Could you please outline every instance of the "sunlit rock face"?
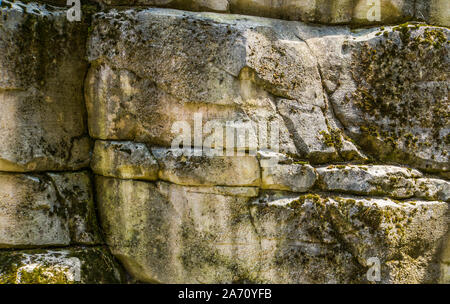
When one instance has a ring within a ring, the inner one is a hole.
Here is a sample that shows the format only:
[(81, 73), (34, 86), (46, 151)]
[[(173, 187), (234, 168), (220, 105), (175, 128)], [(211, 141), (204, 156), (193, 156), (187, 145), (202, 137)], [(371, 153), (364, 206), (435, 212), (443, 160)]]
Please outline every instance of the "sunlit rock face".
[(91, 144), (86, 123), (86, 112), (83, 94), (84, 80), (88, 65), (85, 59), (85, 47), (88, 25), (85, 19), (77, 24), (67, 21), (66, 10), (33, 3), (27, 5), (17, 2), (3, 1), (0, 10), (0, 49), (2, 54), (0, 61), (0, 284), (116, 283), (125, 282), (125, 273), (104, 245), (96, 214), (93, 178), (89, 168)]
[(448, 158), (450, 125), (448, 115), (449, 103), (448, 99), (449, 75), (449, 58), (448, 29), (426, 26), (406, 25), (381, 28), (376, 31), (370, 30), (364, 31), (350, 39), (337, 35), (320, 37), (313, 37), (309, 40), (311, 49), (318, 52), (329, 50), (322, 56), (318, 57), (326, 90), (335, 115), (345, 128), (348, 135), (352, 138), (366, 151), (382, 161), (408, 164), (430, 172), (448, 172)]
[[(92, 66), (85, 83), (91, 136), (105, 140), (133, 140), (151, 145), (170, 146), (177, 134), (172, 128), (174, 122), (182, 120), (193, 126), (196, 112), (203, 117), (202, 126), (214, 119), (221, 127), (230, 121), (238, 125), (246, 121), (257, 135), (260, 119), (280, 121), (280, 150), (315, 163), (361, 160), (371, 157), (380, 161), (400, 163), (435, 173), (448, 173), (449, 124), (448, 115), (448, 29), (417, 25), (407, 25), (369, 29), (354, 33), (346, 28), (311, 27), (304, 24), (249, 17), (243, 21), (237, 16), (189, 13), (172, 10), (151, 9), (135, 12), (130, 10), (97, 15), (88, 45)], [(261, 148), (264, 137), (259, 135), (254, 147)], [(203, 132), (201, 144), (212, 131)], [(218, 146), (225, 146), (223, 140)]]
[(411, 201), (397, 202), (387, 199), (366, 199), (361, 197), (341, 196), (298, 195), (284, 192), (272, 193), (263, 192), (256, 200), (250, 197), (258, 194), (242, 188), (232, 191), (224, 188), (208, 187), (179, 186), (162, 182), (155, 183), (99, 177), (96, 182), (99, 195), (99, 208), (108, 244), (112, 251), (132, 274), (141, 280), (151, 282), (174, 283), (252, 282), (257, 283), (359, 283), (367, 281), (365, 271), (368, 258), (376, 255), (385, 265), (382, 276), (385, 283), (431, 282), (437, 280), (440, 274), (439, 263), (434, 256), (439, 250), (439, 242), (445, 234), (448, 224), (445, 215), (449, 206), (445, 202), (431, 201)]
[(2, 54), (0, 61), (0, 139), (0, 171), (38, 171), (75, 170), (89, 166), (89, 156), (90, 144), (85, 121), (85, 107), (82, 92), (87, 63), (84, 59), (87, 24), (83, 23), (74, 24), (67, 21), (65, 10), (48, 10), (36, 4), (25, 5), (15, 4), (9, 9), (3, 6), (12, 4), (4, 3), (1, 8), (2, 16), (0, 23), (0, 47)]
[[(85, 88), (91, 135), (98, 140), (93, 159), (102, 158), (102, 167), (109, 168), (104, 175), (95, 160), (96, 184), (100, 216), (107, 244), (132, 275), (145, 282), (208, 283), (223, 282), (318, 283), (366, 282), (370, 258), (377, 257), (383, 265), (381, 281), (385, 283), (430, 282), (442, 280), (446, 272), (440, 258), (448, 227), (447, 214), (449, 194), (448, 171), (448, 117), (441, 112), (448, 107), (448, 29), (418, 25), (387, 26), (355, 32), (346, 27), (320, 27), (278, 20), (151, 8), (146, 10), (114, 10), (96, 15), (88, 45), (90, 67)], [(264, 151), (265, 136), (258, 136), (253, 146), (248, 141), (236, 149), (251, 149), (245, 156), (227, 155), (226, 125), (230, 120), (238, 130), (246, 121), (255, 134), (259, 135), (258, 123), (263, 119), (280, 121), (280, 150), (282, 157), (271, 167), (264, 163), (271, 149)], [(158, 178), (144, 180), (139, 173), (124, 176), (119, 168), (136, 166), (138, 146), (132, 147), (134, 142), (158, 161)], [(178, 133), (171, 126), (180, 120), (207, 130), (194, 142), (195, 129), (187, 130), (190, 141), (181, 155), (172, 145)], [(202, 149), (213, 131), (206, 127), (209, 120), (215, 120), (225, 135), (213, 147), (225, 150), (222, 155), (204, 155)], [(129, 149), (128, 154), (108, 148), (118, 142)], [(194, 121), (199, 112), (205, 120)]]
[(82, 6), (82, 21), (69, 22), (63, 2), (54, 0), (25, 4), (4, 0), (0, 9), (0, 131), (0, 283), (288, 283), (450, 283), (449, 220), (449, 58), (448, 1), (380, 0), (378, 9), (366, 1), (162, 0), (107, 0)]
[(0, 248), (16, 248), (63, 245), (76, 244), (90, 245), (99, 244), (101, 241), (95, 213), (92, 182), (90, 175), (86, 172), (72, 173), (22, 174), (0, 173)]

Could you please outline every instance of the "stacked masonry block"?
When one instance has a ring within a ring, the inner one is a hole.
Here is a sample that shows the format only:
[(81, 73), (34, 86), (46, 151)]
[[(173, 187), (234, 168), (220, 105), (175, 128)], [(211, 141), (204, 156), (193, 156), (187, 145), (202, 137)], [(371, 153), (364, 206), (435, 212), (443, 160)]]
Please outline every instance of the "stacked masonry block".
[(104, 245), (97, 221), (93, 193), (93, 178), (89, 168), (91, 143), (85, 121), (86, 113), (83, 96), (83, 82), (87, 67), (85, 58), (86, 24), (68, 23), (64, 10), (47, 10), (41, 6), (16, 4), (11, 9), (1, 8), (0, 47), (2, 54), (0, 61), (0, 269), (0, 283), (118, 283), (123, 281), (122, 270)]
[[(84, 6), (82, 22), (67, 22), (66, 9), (47, 5), (3, 2), (0, 13), (0, 119), (0, 283), (113, 283), (134, 282), (167, 283), (367, 283), (371, 257), (380, 259), (382, 283), (450, 283), (449, 224), (450, 179), (449, 170), (449, 49), (448, 11), (445, 1), (381, 1), (381, 22), (369, 22), (363, 18), (368, 9), (361, 1), (103, 1), (102, 6)], [(224, 155), (207, 155), (201, 144), (210, 141), (210, 120), (222, 132), (231, 125), (233, 133), (247, 127), (257, 136), (231, 151), (227, 150), (228, 133), (213, 146)], [(194, 139), (195, 116), (201, 114), (201, 136), (184, 148), (183, 155), (171, 147), (178, 135), (173, 125), (181, 121), (192, 127), (187, 137)], [(270, 121), (279, 127), (279, 149), (269, 146), (271, 130), (261, 132), (259, 125)], [(409, 20), (425, 21), (433, 25), (417, 23), (399, 24)], [(352, 27), (384, 24), (384, 26), (358, 29)]]

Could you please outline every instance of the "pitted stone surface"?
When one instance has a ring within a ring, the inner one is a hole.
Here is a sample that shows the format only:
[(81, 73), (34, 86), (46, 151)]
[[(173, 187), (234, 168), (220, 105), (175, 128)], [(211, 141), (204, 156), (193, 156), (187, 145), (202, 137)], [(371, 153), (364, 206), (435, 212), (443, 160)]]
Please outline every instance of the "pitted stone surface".
[(66, 11), (61, 9), (47, 9), (41, 5), (34, 4), (24, 5), (18, 2), (13, 4), (11, 9), (6, 2), (0, 9), (2, 16), (0, 20), (0, 47), (2, 54), (0, 61), (0, 139), (0, 170), (16, 172), (74, 170), (89, 166), (89, 158), (90, 142), (85, 123), (85, 107), (83, 97), (83, 81), (87, 67), (85, 45), (88, 25), (84, 22), (75, 24), (67, 21)]
[(399, 23), (410, 20), (420, 20), (439, 25), (448, 26), (450, 21), (450, 3), (446, 0), (379, 0), (372, 1), (360, 0), (245, 0), (96, 0), (109, 5), (122, 5), (126, 6), (141, 5), (164, 7), (195, 11), (206, 11), (258, 16), (315, 23), (330, 24), (350, 24), (358, 26), (373, 24), (386, 24)]
[[(115, 258), (124, 266), (131, 282), (172, 283), (366, 283), (370, 259), (380, 259), (381, 283), (426, 283), (449, 282), (449, 123), (449, 32), (447, 28), (413, 22), (395, 25), (412, 19), (448, 26), (449, 1), (380, 0), (380, 20), (369, 20), (368, 13), (378, 14), (366, 1), (166, 0), (99, 0), (103, 5), (83, 5), (83, 22), (68, 22), (65, 9), (33, 3), (25, 4), (4, 0), (0, 9), (0, 50), (4, 55), (0, 61), (0, 157), (0, 283), (121, 283), (125, 280)], [(67, 7), (59, 0), (41, 1)], [(300, 22), (346, 25), (319, 26)], [(103, 235), (107, 246), (101, 247)], [(95, 176), (87, 170), (89, 163)]]
[(305, 192), (311, 189), (314, 185), (317, 179), (317, 174), (314, 169), (314, 168), (309, 165), (303, 164), (292, 164), (279, 164), (272, 166), (262, 168), (262, 189), (285, 190), (296, 192)]
[(113, 252), (133, 275), (146, 282), (206, 283), (215, 282), (316, 283), (365, 282), (367, 260), (374, 256), (387, 263), (382, 270), (384, 283), (431, 282), (439, 277), (439, 261), (434, 258), (447, 230), (446, 213), (449, 205), (443, 202), (408, 201), (397, 203), (388, 199), (369, 199), (354, 197), (306, 195), (264, 193), (250, 202), (248, 198), (194, 191), (190, 187), (159, 183), (151, 183), (99, 177), (97, 183), (100, 213), (108, 244)]
[(84, 244), (88, 245), (101, 243), (94, 207), (92, 183), (89, 176), (86, 172), (82, 173), (55, 173), (36, 175), (5, 173), (0, 173), (0, 248), (16, 248), (78, 244)]
[[(392, 162), (404, 164), (431, 172), (437, 172), (444, 176), (448, 175), (449, 165), (449, 141), (450, 121), (447, 114), (450, 105), (448, 98), (449, 77), (448, 68), (450, 62), (448, 55), (450, 47), (448, 41), (449, 29), (418, 25), (402, 25), (398, 26), (364, 30), (355, 35), (342, 29), (329, 29), (322, 33), (304, 31), (302, 35), (314, 53), (322, 55), (317, 56), (326, 90), (332, 109), (348, 135), (368, 154), (382, 162)], [(350, 40), (347, 35), (353, 36)]]
[(96, 141), (94, 149), (93, 156), (91, 163), (91, 167), (94, 172), (99, 175), (122, 178), (122, 179), (155, 180), (158, 178), (158, 171), (159, 167), (157, 162), (145, 144), (134, 143), (132, 142)]
[(215, 185), (224, 186), (259, 186), (261, 180), (259, 163), (256, 156), (246, 155), (240, 156), (236, 155), (230, 156), (215, 156), (211, 157), (203, 155), (201, 151), (194, 149), (185, 149), (183, 153), (177, 149), (153, 148), (152, 152), (160, 164), (159, 179), (182, 185), (207, 185), (211, 186)]

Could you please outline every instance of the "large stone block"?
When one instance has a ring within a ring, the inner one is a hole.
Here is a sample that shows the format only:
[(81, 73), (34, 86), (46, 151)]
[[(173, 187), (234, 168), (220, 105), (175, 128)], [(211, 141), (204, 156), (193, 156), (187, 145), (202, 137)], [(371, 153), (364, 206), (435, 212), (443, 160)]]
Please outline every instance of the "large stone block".
[[(321, 33), (304, 31), (301, 35), (308, 43), (314, 53), (319, 54), (318, 59), (326, 89), (335, 114), (345, 128), (347, 134), (368, 154), (379, 161), (405, 164), (431, 172), (436, 172), (445, 176), (449, 169), (449, 143), (450, 121), (447, 114), (450, 106), (448, 98), (449, 78), (449, 30), (445, 28), (406, 24), (400, 26), (366, 30), (354, 35), (344, 29), (327, 29)], [(345, 37), (351, 35), (351, 40)]]
[(107, 242), (112, 252), (123, 264), (128, 271), (139, 280), (147, 282), (178, 283), (198, 283), (231, 282), (241, 280), (252, 280), (257, 266), (254, 262), (258, 257), (257, 251), (259, 244), (255, 230), (252, 226), (249, 211), (246, 205), (249, 197), (226, 194), (223, 187), (211, 187), (207, 188), (187, 187), (164, 183), (154, 183), (98, 177), (97, 184), (99, 211)]
[(450, 184), (447, 180), (432, 178), (422, 178), (423, 174), (414, 169), (401, 167), (382, 165), (340, 165), (332, 166), (317, 168), (319, 176), (319, 185), (322, 190), (328, 191), (349, 193), (365, 195), (371, 195), (388, 196), (392, 198), (409, 198), (414, 197), (431, 200), (437, 200), (448, 201), (450, 198)]
[[(280, 152), (294, 154), (314, 162), (328, 162), (338, 159), (348, 160), (347, 155), (359, 155), (355, 146), (339, 135), (335, 137), (342, 142), (341, 146), (327, 144), (324, 136), (337, 133), (331, 126), (337, 125), (328, 107), (322, 85), (316, 57), (305, 42), (298, 35), (300, 24), (254, 17), (244, 18), (215, 14), (183, 12), (164, 9), (147, 9), (143, 10), (112, 11), (98, 14), (94, 20), (92, 33), (88, 45), (89, 59), (92, 65), (86, 80), (86, 96), (91, 137), (107, 140), (133, 140), (159, 146), (170, 146), (187, 124), (188, 130), (182, 133), (187, 139), (188, 146), (198, 147), (214, 135), (213, 130), (219, 129), (221, 134), (212, 146), (217, 147), (226, 147), (229, 141), (237, 141), (235, 147), (239, 149), (275, 149), (278, 140)], [(248, 141), (239, 140), (238, 130), (247, 130), (251, 135)], [(193, 141), (196, 124), (201, 128), (201, 143)], [(235, 139), (229, 139), (228, 128), (233, 132)], [(201, 114), (202, 120), (196, 123), (195, 116)], [(346, 147), (346, 153), (339, 153), (342, 145)], [(122, 20), (120, 24), (114, 21)]]
[(10, 251), (0, 252), (0, 284), (110, 284), (125, 283), (125, 275), (121, 267), (106, 249), (95, 247), (86, 248), (78, 247), (67, 249), (37, 250), (17, 251)]
[(15, 248), (77, 244), (97, 244), (101, 241), (97, 225), (93, 199), (92, 184), (88, 173), (55, 173), (32, 175), (5, 173), (0, 173), (0, 248)]
[(84, 121), (85, 109), (83, 98), (83, 81), (87, 67), (85, 59), (85, 45), (87, 30), (87, 23), (70, 23), (67, 19), (65, 10), (57, 9), (47, 10), (45, 6), (32, 3), (25, 5), (18, 1), (1, 7), (2, 17), (0, 21), (0, 49), (2, 53), (0, 60), (0, 142), (0, 170), (21, 172), (34, 171), (80, 169), (89, 165), (90, 142)]
[(447, 0), (360, 0), (317, 0), (95, 0), (108, 5), (130, 6), (134, 5), (173, 8), (190, 11), (203, 11), (249, 15), (324, 24), (349, 24), (357, 26), (376, 24), (387, 24), (400, 23), (411, 20), (423, 20), (433, 24), (447, 26), (449, 21), (448, 15), (450, 10)]
[(385, 283), (421, 283), (437, 281), (440, 275), (438, 255), (441, 244), (448, 228), (446, 215), (448, 207), (447, 203), (435, 201), (412, 201), (397, 202), (387, 199), (370, 199), (346, 196), (321, 196), (309, 194), (300, 196), (283, 192), (265, 192), (250, 201), (250, 195), (238, 195), (223, 190), (227, 187), (192, 187), (175, 185), (162, 182), (154, 183), (98, 177), (97, 188), (100, 215), (108, 244), (130, 273), (140, 280), (148, 282), (192, 283), (264, 282), (269, 283), (354, 283), (367, 282), (368, 259), (375, 257), (380, 260), (382, 275), (381, 281)]
[(317, 174), (314, 169), (314, 168), (306, 164), (297, 164), (279, 164), (262, 168), (261, 183), (261, 189), (284, 190), (298, 192), (305, 192), (311, 189), (314, 185), (317, 179)]
[[(266, 120), (279, 117), (273, 104), (273, 97), (259, 85), (273, 93), (298, 97), (313, 98), (311, 102), (323, 105), (319, 75), (312, 56), (302, 41), (281, 40), (281, 33), (262, 20), (243, 22), (237, 22), (236, 17), (226, 18), (219, 15), (201, 15), (168, 10), (151, 9), (140, 12), (128, 11), (124, 17), (130, 22), (139, 15), (141, 20), (136, 26), (124, 25), (123, 30), (130, 31), (130, 37), (140, 32), (146, 33), (137, 44), (120, 35), (120, 29), (116, 29), (111, 23), (117, 17), (113, 14), (103, 14), (94, 21), (94, 29), (89, 45), (90, 61), (105, 59), (108, 63), (92, 69), (87, 81), (87, 97), (91, 135), (103, 139), (133, 139), (167, 146), (175, 136), (170, 133), (174, 121), (187, 121), (193, 129), (193, 113), (202, 113), (204, 121), (218, 120), (224, 126), (226, 121), (252, 121), (253, 112), (260, 116), (261, 112), (251, 110), (258, 109), (268, 112)], [(310, 71), (301, 76), (295, 73), (298, 69)], [(289, 55), (283, 58), (273, 48)], [(294, 59), (296, 55), (305, 58), (300, 62)], [(110, 39), (103, 35), (103, 31), (111, 33)], [(257, 25), (261, 27), (260, 31), (250, 29)], [(192, 33), (200, 33), (196, 39), (192, 39)], [(277, 79), (277, 74), (285, 74), (284, 78)], [(286, 64), (276, 66), (280, 59)], [(267, 35), (261, 28), (266, 28)]]
[(323, 190), (329, 191), (344, 192), (366, 195), (387, 195), (396, 198), (408, 198), (414, 196), (416, 188), (414, 178), (423, 177), (419, 171), (406, 168), (391, 166), (384, 166), (380, 165), (376, 166), (342, 166), (330, 166), (317, 169)]
[(175, 149), (153, 148), (152, 152), (160, 164), (159, 179), (182, 185), (203, 185), (212, 186), (216, 185), (223, 186), (259, 186), (261, 181), (261, 174), (258, 160), (256, 156), (247, 155), (239, 156), (210, 156), (202, 155), (201, 152), (195, 149), (186, 149), (182, 151)]
[(431, 202), (415, 201), (396, 203), (388, 199), (368, 199), (359, 197), (339, 196), (329, 197), (309, 194), (300, 196), (277, 194), (261, 195), (251, 202), (252, 217), (262, 245), (260, 275), (273, 282), (318, 283), (358, 283), (367, 282), (367, 272), (369, 268), (369, 259), (376, 258), (380, 261), (381, 283), (424, 283), (437, 282), (441, 274), (439, 264), (439, 250), (447, 232), (448, 226), (446, 215), (448, 208), (447, 203), (435, 201)]
[(96, 141), (91, 164), (92, 170), (98, 175), (128, 179), (156, 180), (158, 177), (158, 171), (159, 167), (157, 162), (145, 144), (129, 142), (100, 141)]

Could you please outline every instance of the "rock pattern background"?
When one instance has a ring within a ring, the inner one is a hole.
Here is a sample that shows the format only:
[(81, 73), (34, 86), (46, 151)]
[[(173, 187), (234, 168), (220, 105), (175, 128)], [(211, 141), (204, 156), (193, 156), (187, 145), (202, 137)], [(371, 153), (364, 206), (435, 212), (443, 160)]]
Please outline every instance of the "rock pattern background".
[[(82, 22), (68, 22), (64, 3), (49, 1), (28, 4), (3, 0), (0, 11), (0, 107), (0, 283), (114, 283), (135, 282), (168, 283), (367, 283), (368, 262), (373, 256), (381, 261), (381, 283), (450, 283), (449, 220), (450, 183), (449, 178), (449, 30), (448, 1), (381, 1), (381, 22), (368, 22), (366, 1), (316, 1), (210, 0), (172, 1), (101, 1), (84, 4)], [(177, 137), (172, 124), (183, 120), (192, 127), (200, 113), (203, 132), (199, 139), (193, 131), (184, 135), (192, 140), (181, 156), (170, 146)], [(225, 155), (202, 154), (202, 144), (210, 139), (211, 131), (228, 127), (234, 132), (244, 129), (258, 136), (243, 142), (224, 131), (222, 139), (214, 142), (213, 148)], [(264, 132), (258, 127), (267, 121), (279, 126), (279, 151), (271, 142), (272, 125)], [(237, 151), (228, 150), (227, 141), (237, 140)], [(267, 165), (272, 156), (278, 161)]]

